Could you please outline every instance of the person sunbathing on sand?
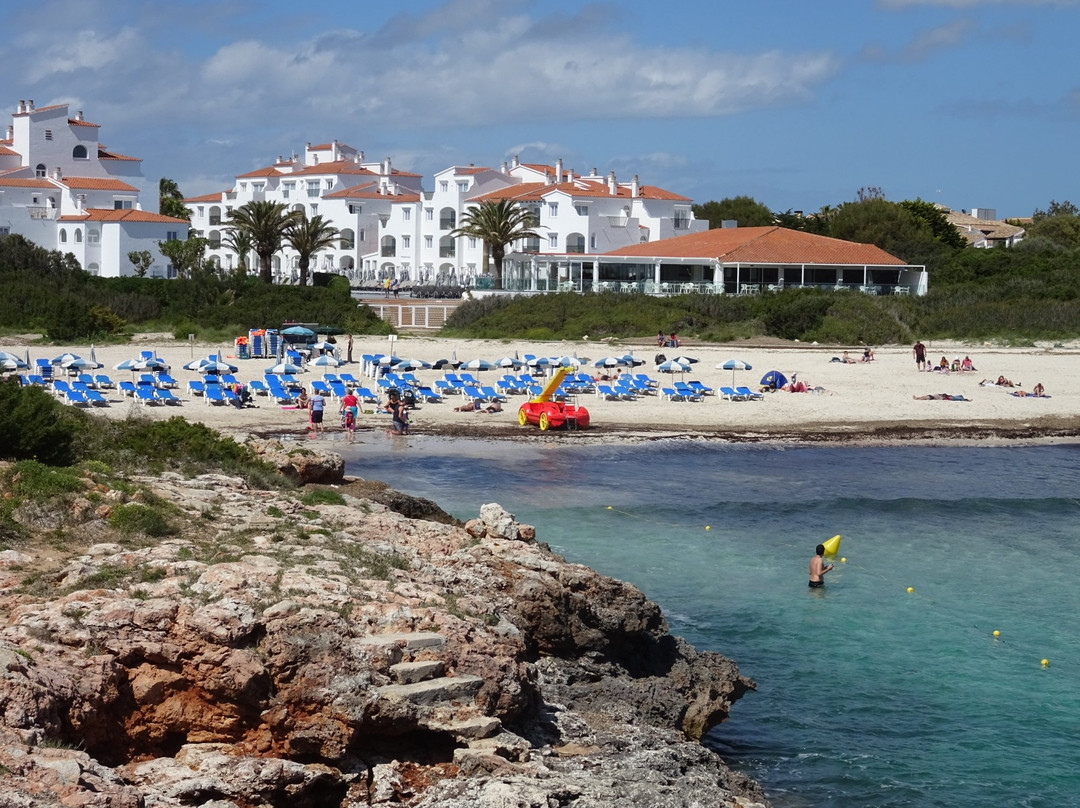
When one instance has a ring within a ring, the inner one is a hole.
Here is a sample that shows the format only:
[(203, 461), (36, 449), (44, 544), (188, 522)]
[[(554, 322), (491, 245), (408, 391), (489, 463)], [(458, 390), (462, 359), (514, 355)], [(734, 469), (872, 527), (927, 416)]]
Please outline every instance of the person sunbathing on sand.
[(1017, 387), (1023, 386), (1021, 382), (1014, 383), (1002, 375), (995, 380), (985, 379), (980, 382), (980, 386), (988, 386)]
[(917, 396), (913, 395), (913, 400), (939, 400), (962, 401), (969, 401), (963, 395), (941, 394), (926, 394), (928, 395)]
[(1012, 395), (1019, 397), (1025, 397), (1029, 396), (1036, 397), (1045, 397), (1044, 387), (1041, 383), (1037, 383), (1030, 393), (1022, 389), (1018, 389)]

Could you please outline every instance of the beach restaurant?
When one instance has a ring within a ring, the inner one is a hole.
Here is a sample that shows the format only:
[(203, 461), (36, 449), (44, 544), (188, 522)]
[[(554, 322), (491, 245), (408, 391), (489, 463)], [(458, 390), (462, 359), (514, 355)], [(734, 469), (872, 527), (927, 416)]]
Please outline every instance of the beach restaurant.
[(516, 252), (506, 255), (503, 266), (503, 288), (520, 291), (624, 292), (663, 295), (695, 293), (749, 295), (792, 288), (814, 287), (838, 291), (856, 291), (876, 295), (925, 295), (928, 283), (926, 266), (911, 265), (877, 247), (774, 226), (715, 229), (624, 247), (602, 254), (539, 254)]

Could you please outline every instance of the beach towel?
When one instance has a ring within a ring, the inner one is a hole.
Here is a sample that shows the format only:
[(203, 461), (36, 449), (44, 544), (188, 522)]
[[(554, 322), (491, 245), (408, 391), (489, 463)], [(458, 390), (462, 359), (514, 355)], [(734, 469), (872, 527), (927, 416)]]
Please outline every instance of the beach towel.
[(1050, 398), (1051, 396), (1047, 394), (1036, 395), (1032, 393), (1010, 392), (1009, 395), (1016, 397), (1039, 398)]

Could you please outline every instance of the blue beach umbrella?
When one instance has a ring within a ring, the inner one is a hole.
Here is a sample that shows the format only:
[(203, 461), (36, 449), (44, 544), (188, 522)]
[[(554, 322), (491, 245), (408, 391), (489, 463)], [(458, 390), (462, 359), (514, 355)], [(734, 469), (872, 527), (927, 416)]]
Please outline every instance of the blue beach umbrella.
[(61, 363), (61, 367), (67, 370), (76, 371), (82, 371), (90, 369), (96, 369), (101, 367), (100, 363), (95, 362), (91, 360), (76, 356), (76, 357)]
[(417, 359), (406, 359), (391, 367), (396, 372), (430, 369), (432, 365), (425, 361)]
[(467, 361), (461, 365), (461, 370), (478, 371), (483, 371), (496, 369), (493, 363), (483, 359), (477, 358)]
[(308, 328), (301, 326), (292, 326), (279, 331), (282, 336), (298, 338), (308, 338), (316, 336), (315, 332)]
[(0, 351), (0, 362), (12, 366), (8, 369), (25, 369), (29, 367), (29, 363), (23, 361), (23, 359), (12, 353), (5, 351)]
[(56, 366), (64, 366), (65, 363), (77, 359), (82, 358), (72, 353), (68, 352), (60, 355), (50, 360), (50, 364)]
[(690, 370), (690, 364), (672, 359), (664, 362), (657, 366), (656, 371), (668, 373), (683, 373)]
[(594, 367), (602, 368), (600, 367), (609, 368), (623, 366), (628, 364), (625, 357), (610, 356), (597, 359), (592, 363)]
[(732, 358), (721, 363), (716, 366), (718, 369), (731, 370), (732, 372), (732, 387), (735, 383), (735, 370), (748, 370), (752, 369), (751, 364), (743, 360)]
[(523, 361), (515, 357), (503, 357), (494, 362), (495, 366), (499, 368), (507, 368), (516, 369), (521, 367), (525, 364)]

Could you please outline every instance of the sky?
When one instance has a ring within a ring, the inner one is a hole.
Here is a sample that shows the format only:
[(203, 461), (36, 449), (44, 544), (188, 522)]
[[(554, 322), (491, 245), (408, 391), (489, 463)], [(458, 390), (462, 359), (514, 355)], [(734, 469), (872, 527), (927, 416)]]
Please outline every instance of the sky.
[(1026, 216), (1055, 200), (1080, 202), (1080, 0), (836, 0), (817, 2), (695, 0), (595, 2), (564, 0), (414, 0), (382, 4), (365, 0), (322, 0), (312, 5), (280, 0), (18, 0), (5, 4), (0, 40), (5, 93), (0, 106), (12, 114), (21, 98), (38, 106), (67, 102), (101, 127), (100, 140), (113, 151), (142, 158), (146, 178), (171, 177), (188, 197), (231, 188), (235, 176), (334, 139), (426, 177), (453, 164), (497, 166), (513, 158), (617, 175), (705, 201), (747, 194), (775, 211), (813, 210), (855, 199), (860, 188), (880, 188), (890, 200), (922, 198), (958, 209), (995, 208), (999, 217)]

